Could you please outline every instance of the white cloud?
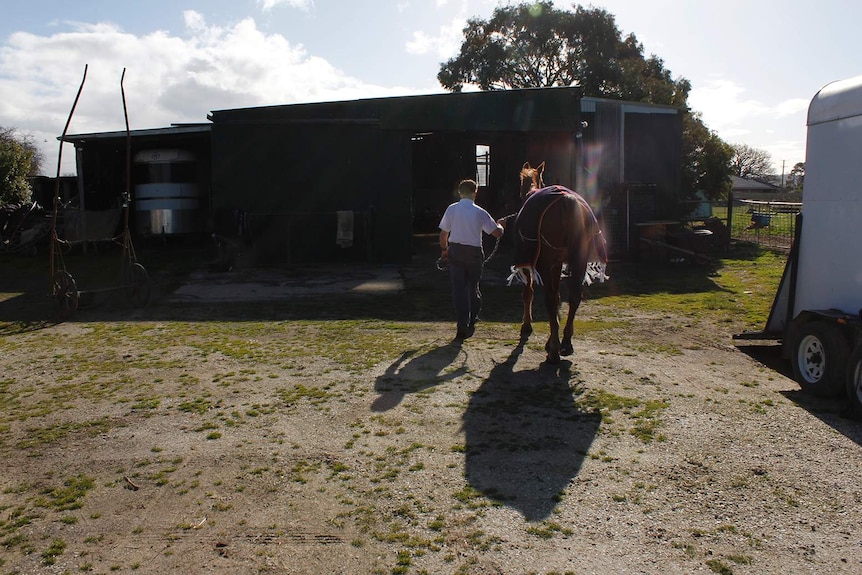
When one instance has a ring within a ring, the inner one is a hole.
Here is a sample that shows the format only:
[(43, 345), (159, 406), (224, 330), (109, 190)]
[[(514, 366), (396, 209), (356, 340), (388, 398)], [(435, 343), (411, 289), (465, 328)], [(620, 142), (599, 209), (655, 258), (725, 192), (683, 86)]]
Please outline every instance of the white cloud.
[(779, 118), (797, 114), (801, 112), (807, 113), (808, 108), (810, 103), (810, 99), (797, 98), (786, 100), (778, 104), (775, 109), (777, 117)]
[[(12, 34), (0, 48), (0, 126), (14, 127), (33, 136), (47, 158), (42, 173), (55, 173), (58, 145), (56, 138), (61, 134), (87, 63), (87, 78), (69, 130), (69, 134), (123, 130), (125, 126), (119, 85), (122, 72), (126, 67), (125, 88), (131, 129), (163, 127), (172, 123), (205, 122), (208, 111), (230, 108), (409, 94), (408, 88), (370, 85), (344, 74), (323, 59), (309, 54), (302, 45), (292, 44), (280, 34), (265, 34), (250, 17), (228, 27), (210, 26), (200, 14), (187, 10), (183, 15), (187, 26), (182, 37), (159, 31), (141, 36), (129, 34), (113, 23), (65, 23), (71, 30), (44, 36), (21, 32)], [(62, 174), (74, 171), (74, 152), (64, 150)]]
[(730, 80), (724, 79), (716, 79), (707, 83), (705, 87), (699, 88), (693, 88), (689, 96), (689, 104), (693, 109), (702, 113), (704, 121), (710, 128), (721, 134), (727, 131), (740, 131), (751, 118), (769, 114), (769, 108), (757, 100), (749, 99), (742, 99), (745, 89)]
[(795, 136), (805, 124), (805, 116), (809, 103), (807, 99), (796, 98), (766, 103), (758, 99), (746, 97), (746, 90), (735, 82), (724, 78), (714, 78), (702, 87), (692, 89), (688, 100), (692, 109), (701, 113), (705, 124), (728, 143), (744, 143), (767, 152), (771, 155), (776, 172), (780, 172), (782, 160), (790, 164), (804, 160), (805, 141)]
[(308, 11), (314, 8), (314, 0), (257, 0), (257, 4), (260, 5), (263, 11), (269, 11), (273, 8), (279, 5), (284, 4), (294, 8), (297, 8), (304, 11)]
[(195, 11), (191, 10), (185, 10), (183, 14), (185, 26), (191, 30), (200, 30), (205, 28), (205, 20), (203, 16), (199, 13)]
[(466, 20), (462, 18), (455, 18), (448, 25), (440, 27), (436, 36), (431, 36), (422, 31), (415, 31), (411, 40), (406, 43), (405, 48), (408, 53), (418, 55), (433, 54), (440, 58), (448, 59), (457, 54), (463, 39), (463, 30), (466, 25)]

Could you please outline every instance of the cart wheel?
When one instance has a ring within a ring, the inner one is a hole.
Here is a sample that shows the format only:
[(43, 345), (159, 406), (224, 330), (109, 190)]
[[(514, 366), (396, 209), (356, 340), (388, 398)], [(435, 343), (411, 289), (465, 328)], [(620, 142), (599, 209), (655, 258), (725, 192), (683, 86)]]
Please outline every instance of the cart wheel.
[(837, 327), (820, 321), (815, 321), (801, 325), (793, 346), (793, 376), (805, 392), (822, 397), (833, 397), (843, 393), (845, 386), (846, 362), (849, 355), (849, 346)]
[(124, 276), (124, 282), (126, 295), (134, 307), (140, 308), (144, 307), (148, 304), (151, 293), (151, 283), (146, 269), (140, 263), (134, 263), (126, 269)]
[(858, 345), (851, 355), (848, 364), (846, 390), (851, 409), (856, 416), (862, 416), (862, 345)]
[(66, 318), (77, 310), (79, 299), (79, 294), (76, 282), (70, 273), (66, 271), (59, 271), (55, 273), (53, 280), (53, 297), (58, 301), (60, 315)]

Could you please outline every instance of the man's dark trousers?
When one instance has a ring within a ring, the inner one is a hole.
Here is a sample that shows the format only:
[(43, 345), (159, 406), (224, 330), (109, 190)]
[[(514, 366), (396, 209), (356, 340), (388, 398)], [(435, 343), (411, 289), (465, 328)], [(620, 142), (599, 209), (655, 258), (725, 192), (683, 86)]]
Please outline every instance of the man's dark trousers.
[(479, 288), (479, 283), (482, 275), (484, 259), (482, 248), (449, 242), (448, 250), (448, 264), (452, 289), (453, 302), (456, 313), (459, 334), (470, 335), (481, 309), (481, 294)]

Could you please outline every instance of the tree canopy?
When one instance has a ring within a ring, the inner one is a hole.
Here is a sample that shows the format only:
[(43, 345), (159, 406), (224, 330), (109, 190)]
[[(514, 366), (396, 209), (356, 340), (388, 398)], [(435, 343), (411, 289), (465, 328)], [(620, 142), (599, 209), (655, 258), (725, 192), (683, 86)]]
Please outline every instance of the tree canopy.
[(683, 120), (681, 187), (689, 191), (703, 191), (708, 198), (713, 200), (726, 197), (731, 189), (728, 167), (734, 153), (733, 148), (719, 137), (704, 124), (699, 113), (694, 112), (685, 116)]
[(801, 192), (804, 184), (805, 168), (804, 162), (799, 162), (794, 165), (789, 174), (789, 180), (786, 185), (793, 191), (797, 192)]
[(14, 128), (6, 128), (0, 127), (0, 204), (20, 204), (30, 200), (32, 192), (29, 182), (29, 177), (36, 175), (40, 167), (41, 156), (38, 150), (30, 138), (19, 135)]
[(614, 97), (629, 100), (684, 106), (691, 84), (684, 79), (673, 80), (661, 59), (653, 55), (645, 59), (643, 46), (633, 34), (623, 38), (612, 14), (600, 8), (576, 6), (573, 12), (558, 9), (548, 1), (497, 7), (489, 20), (474, 18), (468, 20), (459, 54), (441, 65), (438, 79), (443, 87), (452, 91), (460, 91), (465, 84), (473, 84), (484, 90), (579, 85), (587, 96)]
[[(464, 38), (457, 56), (441, 64), (437, 79), (445, 89), (458, 92), (468, 83), (487, 90), (579, 85), (585, 96), (599, 97), (677, 106), (687, 109), (687, 98), (692, 85), (683, 77), (674, 79), (661, 58), (655, 55), (645, 56), (643, 46), (632, 33), (623, 38), (612, 14), (601, 8), (575, 6), (573, 11), (557, 9), (550, 1), (542, 1), (497, 7), (489, 19), (471, 18), (463, 30)], [(684, 118), (682, 192), (687, 195), (702, 189), (711, 198), (720, 197), (730, 190), (729, 165), (733, 152), (716, 134), (707, 128), (699, 113), (688, 113)]]
[(743, 178), (764, 179), (773, 174), (771, 155), (766, 151), (755, 148), (745, 144), (732, 144), (734, 154), (730, 164), (732, 174)]

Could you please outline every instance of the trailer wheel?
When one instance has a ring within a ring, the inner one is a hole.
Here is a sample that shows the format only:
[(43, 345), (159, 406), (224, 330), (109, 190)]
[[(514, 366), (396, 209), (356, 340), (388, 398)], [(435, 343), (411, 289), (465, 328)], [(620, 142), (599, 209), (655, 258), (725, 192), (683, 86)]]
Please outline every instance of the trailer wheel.
[(845, 386), (846, 362), (849, 355), (849, 347), (845, 339), (835, 326), (819, 321), (814, 321), (800, 325), (793, 347), (793, 376), (805, 392), (822, 397), (833, 397), (843, 393)]
[(846, 390), (851, 409), (855, 415), (862, 416), (862, 345), (858, 345), (854, 350), (849, 359), (847, 371), (847, 383)]

